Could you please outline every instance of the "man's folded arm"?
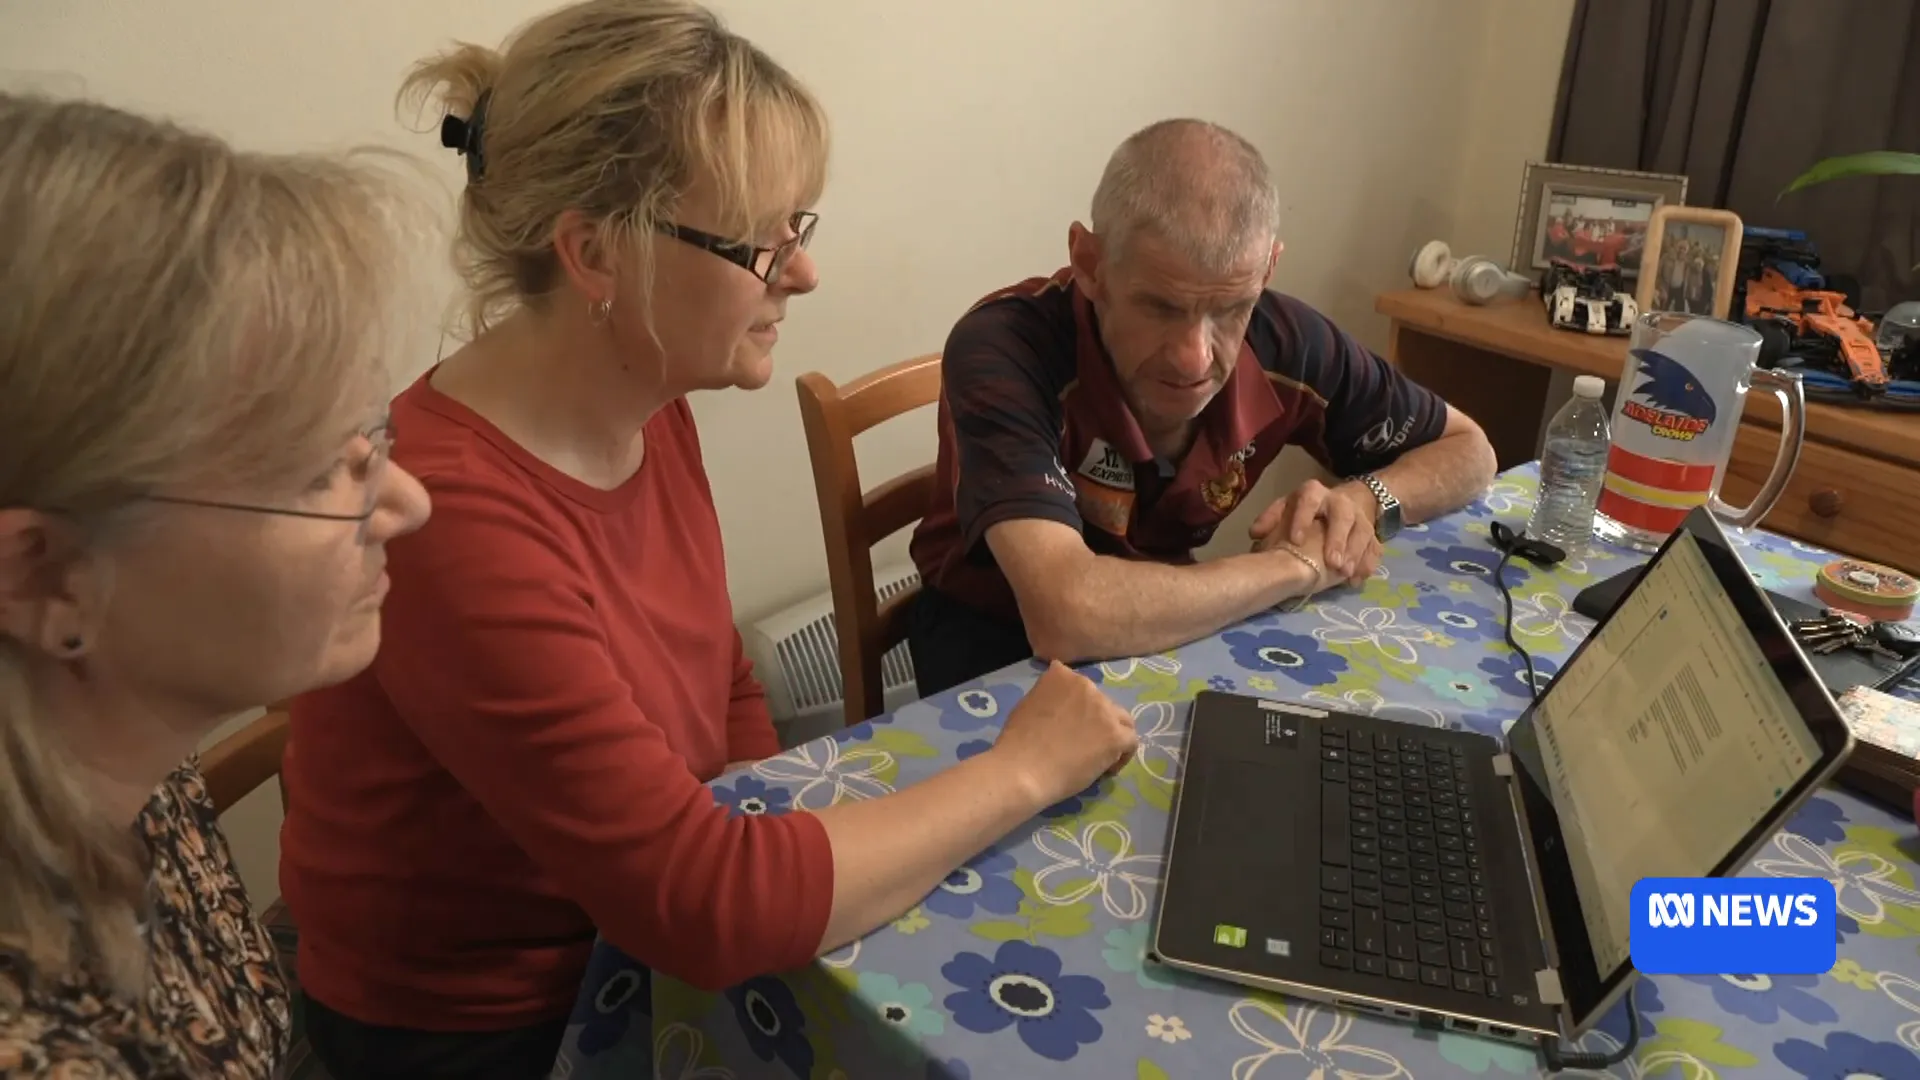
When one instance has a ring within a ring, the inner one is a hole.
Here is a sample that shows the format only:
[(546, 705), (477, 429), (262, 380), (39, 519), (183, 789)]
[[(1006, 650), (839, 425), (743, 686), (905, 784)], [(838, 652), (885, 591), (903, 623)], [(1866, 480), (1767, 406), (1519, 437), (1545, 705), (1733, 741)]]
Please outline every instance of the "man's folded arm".
[(1016, 594), (1029, 642), (1039, 657), (1069, 664), (1159, 652), (1196, 640), (1316, 587), (1316, 576), (1306, 563), (1285, 550), (1254, 552), (1191, 565), (1175, 565), (1095, 554), (1077, 531), (1053, 521), (1031, 518), (1004, 520), (987, 529), (987, 542)]

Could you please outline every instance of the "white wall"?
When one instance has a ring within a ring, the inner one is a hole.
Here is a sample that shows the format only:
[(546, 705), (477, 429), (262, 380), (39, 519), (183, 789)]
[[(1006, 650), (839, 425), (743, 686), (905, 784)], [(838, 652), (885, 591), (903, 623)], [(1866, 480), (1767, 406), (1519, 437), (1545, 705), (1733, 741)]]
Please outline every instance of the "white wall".
[[(1371, 311), (1374, 293), (1403, 285), (1408, 255), (1426, 239), (1447, 238), (1461, 254), (1506, 252), (1523, 161), (1543, 151), (1572, 0), (972, 0), (966, 3), (890, 0), (720, 0), (718, 10), (818, 90), (836, 122), (836, 155), (815, 246), (823, 288), (792, 305), (774, 383), (758, 394), (704, 394), (695, 399), (727, 543), (734, 604), (745, 621), (825, 588), (824, 556), (791, 376), (816, 368), (841, 381), (896, 359), (939, 348), (952, 319), (984, 292), (1063, 264), (1067, 224), (1082, 215), (1108, 152), (1127, 132), (1167, 115), (1199, 116), (1235, 127), (1265, 152), (1283, 190), (1285, 245), (1275, 285), (1317, 305), (1375, 347), (1385, 348), (1385, 323)], [(35, 81), (204, 126), (253, 148), (311, 148), (376, 141), (416, 152), (457, 185), (459, 160), (397, 123), (392, 98), (406, 64), (456, 37), (492, 44), (521, 20), (552, 5), (542, 0), (0, 0), (0, 83)], [(877, 428), (860, 447), (868, 482), (932, 459), (931, 417), (925, 413)], [(273, 896), (271, 795), (229, 817), (257, 896)], [(433, 360), (440, 307), (423, 303), (419, 352), (396, 361), (395, 376), (410, 379)], [(1244, 515), (1229, 524), (1216, 548), (1244, 544)], [(1266, 490), (1303, 473), (1296, 460)], [(904, 535), (885, 554), (903, 558)]]

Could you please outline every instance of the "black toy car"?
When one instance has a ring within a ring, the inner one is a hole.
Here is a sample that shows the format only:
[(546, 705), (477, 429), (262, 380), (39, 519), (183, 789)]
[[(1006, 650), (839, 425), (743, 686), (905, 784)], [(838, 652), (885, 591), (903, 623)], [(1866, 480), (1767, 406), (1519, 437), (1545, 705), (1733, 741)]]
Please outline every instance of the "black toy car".
[(1556, 257), (1542, 276), (1540, 286), (1541, 297), (1552, 324), (1558, 328), (1585, 333), (1617, 336), (1629, 334), (1638, 315), (1637, 304), (1627, 290), (1616, 266), (1583, 266)]

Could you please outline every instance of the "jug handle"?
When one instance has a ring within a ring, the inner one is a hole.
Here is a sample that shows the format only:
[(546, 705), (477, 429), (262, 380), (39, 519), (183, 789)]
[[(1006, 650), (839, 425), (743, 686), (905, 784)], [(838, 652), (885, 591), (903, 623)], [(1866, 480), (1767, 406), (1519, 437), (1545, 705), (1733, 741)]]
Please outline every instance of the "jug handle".
[(1782, 418), (1780, 440), (1770, 474), (1749, 503), (1743, 507), (1735, 507), (1721, 500), (1716, 490), (1710, 505), (1714, 513), (1731, 526), (1742, 529), (1756, 526), (1774, 507), (1797, 466), (1804, 443), (1805, 417), (1804, 383), (1799, 372), (1784, 372), (1773, 369), (1754, 369), (1751, 379), (1751, 387), (1770, 391), (1781, 404)]

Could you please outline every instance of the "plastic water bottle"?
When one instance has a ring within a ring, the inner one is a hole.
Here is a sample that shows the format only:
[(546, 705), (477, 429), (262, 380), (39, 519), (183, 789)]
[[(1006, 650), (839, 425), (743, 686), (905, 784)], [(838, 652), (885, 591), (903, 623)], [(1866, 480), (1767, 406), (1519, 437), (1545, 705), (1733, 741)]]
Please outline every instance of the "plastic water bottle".
[(1592, 535), (1596, 505), (1605, 476), (1610, 445), (1609, 416), (1602, 399), (1605, 383), (1597, 376), (1585, 375), (1575, 378), (1572, 398), (1556, 413), (1548, 427), (1540, 467), (1540, 486), (1535, 508), (1526, 528), (1526, 533), (1572, 552), (1584, 546)]

